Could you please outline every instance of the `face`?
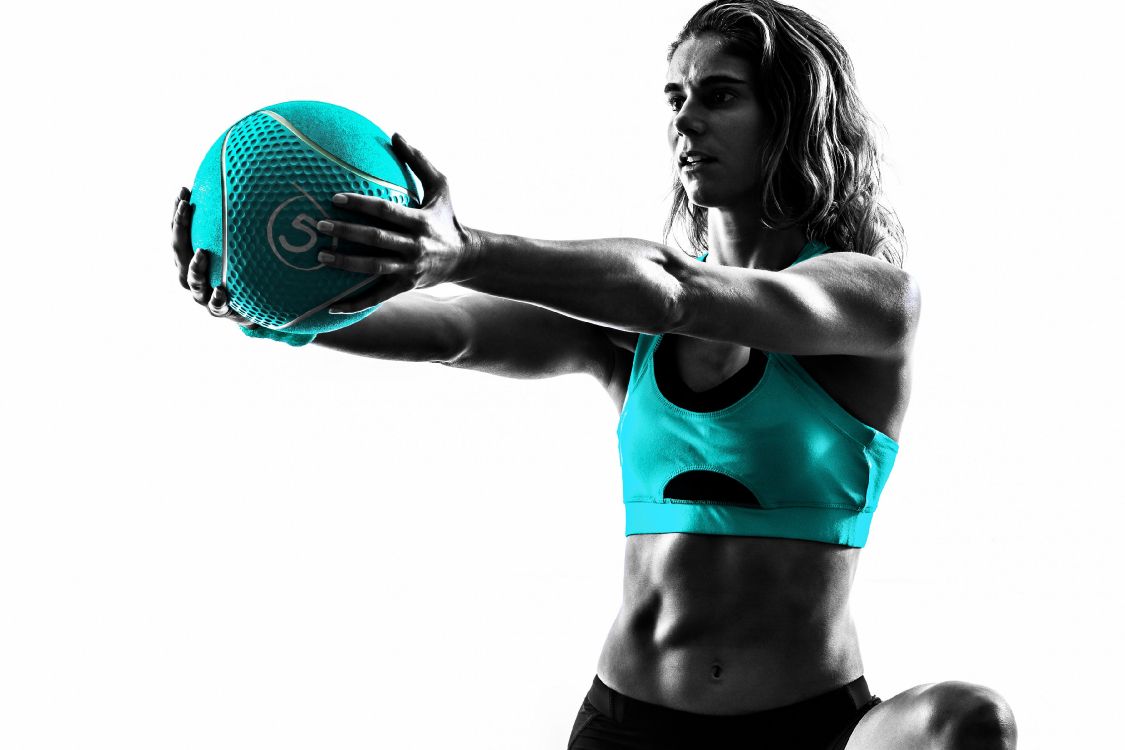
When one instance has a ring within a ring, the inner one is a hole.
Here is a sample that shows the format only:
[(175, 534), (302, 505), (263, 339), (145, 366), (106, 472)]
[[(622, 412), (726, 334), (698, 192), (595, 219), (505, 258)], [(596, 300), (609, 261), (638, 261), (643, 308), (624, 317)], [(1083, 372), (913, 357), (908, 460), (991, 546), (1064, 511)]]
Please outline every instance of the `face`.
[(752, 73), (749, 61), (722, 52), (722, 42), (717, 36), (708, 34), (685, 40), (677, 49), (670, 61), (665, 91), (673, 114), (667, 132), (675, 169), (690, 201), (699, 206), (722, 208), (757, 206), (760, 198), (760, 146), (766, 133), (766, 117), (752, 89)]

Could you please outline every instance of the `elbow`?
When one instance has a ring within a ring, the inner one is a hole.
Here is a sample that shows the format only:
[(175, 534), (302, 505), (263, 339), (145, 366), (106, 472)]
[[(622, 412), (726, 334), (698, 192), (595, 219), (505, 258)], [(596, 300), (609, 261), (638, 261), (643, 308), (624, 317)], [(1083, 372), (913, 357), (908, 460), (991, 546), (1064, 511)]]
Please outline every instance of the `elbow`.
[(689, 312), (689, 305), (681, 287), (670, 285), (675, 288), (661, 289), (654, 304), (655, 310), (653, 317), (657, 322), (655, 329), (652, 333), (657, 334), (682, 332), (688, 326)]
[(420, 359), (434, 363), (456, 367), (460, 367), (474, 356), (474, 319), (471, 313), (462, 303), (463, 297), (437, 298), (440, 314), (430, 315), (426, 323), (429, 336), (428, 346)]
[(430, 354), (429, 361), (453, 367), (464, 367), (468, 361), (472, 360), (475, 353), (473, 345), (472, 320), (467, 316), (456, 316), (441, 322), (435, 331), (435, 342), (434, 347)]
[(653, 330), (642, 332), (655, 334), (678, 333), (688, 329), (693, 308), (690, 291), (691, 272), (699, 270), (686, 262), (682, 252), (665, 247), (658, 274), (653, 285), (653, 294), (651, 319), (654, 321)]

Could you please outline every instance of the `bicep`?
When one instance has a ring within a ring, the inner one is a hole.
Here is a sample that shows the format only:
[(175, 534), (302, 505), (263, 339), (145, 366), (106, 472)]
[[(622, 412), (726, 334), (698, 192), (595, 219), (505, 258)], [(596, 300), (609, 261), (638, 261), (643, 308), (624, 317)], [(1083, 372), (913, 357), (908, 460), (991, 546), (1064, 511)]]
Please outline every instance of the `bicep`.
[(910, 275), (886, 261), (855, 253), (835, 253), (815, 258), (779, 272), (717, 266), (688, 267), (683, 286), (683, 313), (676, 332), (707, 339), (727, 341), (762, 349), (798, 355), (839, 354), (882, 358), (900, 356), (909, 349), (920, 308), (920, 299), (916, 283)]

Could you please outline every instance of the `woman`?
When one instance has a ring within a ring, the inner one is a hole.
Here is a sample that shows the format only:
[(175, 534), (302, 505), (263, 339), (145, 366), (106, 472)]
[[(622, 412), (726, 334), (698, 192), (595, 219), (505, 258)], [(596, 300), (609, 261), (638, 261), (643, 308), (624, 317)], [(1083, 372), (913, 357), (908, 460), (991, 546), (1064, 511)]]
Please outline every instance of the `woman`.
[[(552, 243), (464, 228), (456, 219), (445, 177), (397, 135), (393, 145), (422, 181), (427, 201), (417, 210), (349, 193), (333, 199), (367, 221), (319, 223), (320, 232), (369, 246), (368, 254), (321, 253), (320, 261), (348, 271), (384, 275), (361, 296), (338, 306), (344, 312), (384, 303), (376, 314), (315, 341), (354, 354), (442, 363), (522, 378), (586, 372), (601, 380), (622, 411), (619, 432), (626, 510), (625, 594), (570, 737), (569, 748), (1014, 748), (1015, 724), (1005, 701), (988, 688), (957, 682), (920, 685), (882, 702), (868, 692), (848, 600), (859, 552), (893, 460), (909, 396), (912, 340), (920, 312), (917, 285), (901, 268), (902, 229), (879, 201), (878, 159), (845, 50), (826, 27), (797, 9), (767, 0), (708, 4), (694, 15), (671, 47), (666, 92), (672, 114), (667, 131), (677, 178), (667, 233), (682, 220), (698, 256), (655, 243), (626, 239)], [(187, 194), (183, 190), (174, 217), (174, 242), (183, 282), (214, 314), (245, 322), (207, 282), (206, 253), (191, 254)], [(441, 299), (418, 290), (453, 281), (475, 291)]]

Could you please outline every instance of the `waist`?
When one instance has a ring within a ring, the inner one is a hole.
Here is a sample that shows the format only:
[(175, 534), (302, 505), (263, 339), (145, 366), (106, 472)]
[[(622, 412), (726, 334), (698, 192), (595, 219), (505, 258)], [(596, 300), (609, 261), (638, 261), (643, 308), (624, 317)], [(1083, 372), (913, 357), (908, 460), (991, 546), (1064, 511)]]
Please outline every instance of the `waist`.
[(841, 635), (812, 641), (789, 638), (785, 640), (763, 640), (752, 645), (736, 646), (704, 638), (676, 646), (659, 645), (614, 626), (607, 638), (598, 663), (597, 673), (606, 684), (623, 693), (639, 700), (684, 711), (716, 715), (728, 715), (767, 710), (819, 695), (854, 679), (864, 671), (854, 627), (849, 623)]
[(856, 633), (847, 603), (859, 549), (796, 540), (675, 534), (628, 536), (623, 603), (599, 659), (598, 673), (608, 685), (634, 698), (687, 711), (728, 714), (767, 709), (811, 697), (854, 679), (863, 672)]
[(873, 697), (863, 675), (832, 689), (800, 701), (765, 710), (721, 716), (683, 711), (629, 697), (608, 686), (596, 675), (587, 697), (598, 711), (620, 723), (633, 723), (656, 729), (690, 732), (694, 729), (714, 731), (716, 721), (724, 722), (726, 731), (735, 731), (741, 728), (746, 736), (751, 737), (757, 733), (810, 720), (823, 723), (831, 716), (838, 714), (845, 719), (872, 702)]

